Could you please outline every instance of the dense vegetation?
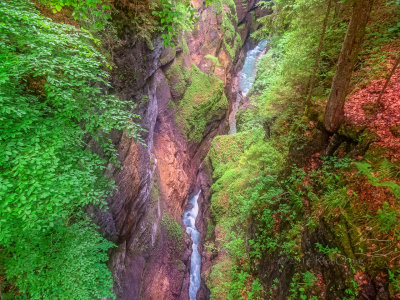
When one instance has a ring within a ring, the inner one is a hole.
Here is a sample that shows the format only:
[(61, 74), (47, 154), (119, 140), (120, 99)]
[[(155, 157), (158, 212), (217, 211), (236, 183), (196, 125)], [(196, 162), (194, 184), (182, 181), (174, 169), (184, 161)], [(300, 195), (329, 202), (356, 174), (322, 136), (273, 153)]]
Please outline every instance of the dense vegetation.
[[(97, 299), (105, 297), (114, 298), (112, 276), (106, 265), (108, 251), (114, 245), (102, 237), (85, 211), (90, 204), (106, 209), (106, 198), (110, 196), (115, 188), (113, 181), (104, 176), (108, 162), (118, 165), (116, 150), (109, 136), (113, 130), (123, 130), (129, 136), (141, 143), (141, 130), (137, 123), (138, 116), (132, 113), (133, 105), (114, 96), (109, 80), (109, 73), (113, 64), (109, 51), (122, 29), (118, 20), (111, 20), (111, 14), (117, 14), (118, 2), (112, 3), (100, 0), (75, 1), (53, 0), (30, 1), (26, 0), (11, 0), (0, 3), (0, 126), (0, 272), (1, 296), (5, 299), (19, 297), (33, 299)], [(153, 34), (161, 34), (165, 46), (172, 45), (173, 41), (182, 30), (190, 29), (195, 19), (194, 10), (188, 1), (162, 1), (149, 2), (149, 8), (140, 12), (132, 23), (136, 31), (141, 30), (147, 35), (146, 29)], [(61, 23), (57, 23), (42, 14), (49, 16)], [(150, 27), (142, 23), (143, 18)]]
[[(127, 104), (116, 97), (105, 93), (109, 86), (105, 69), (107, 63), (97, 49), (99, 43), (87, 30), (78, 30), (72, 26), (54, 23), (50, 19), (42, 17), (29, 1), (9, 1), (0, 3), (1, 66), (0, 99), (1, 104), (0, 161), (1, 201), (0, 224), (0, 267), (6, 279), (2, 288), (7, 293), (2, 296), (19, 294), (34, 299), (52, 298), (71, 299), (90, 299), (112, 296), (112, 277), (105, 264), (108, 249), (113, 245), (100, 236), (81, 208), (89, 204), (102, 205), (114, 185), (103, 175), (107, 160), (115, 161), (115, 151), (107, 134), (113, 129), (123, 129), (133, 136), (138, 137), (139, 130), (133, 119), (138, 117), (129, 112)], [(80, 11), (85, 11), (98, 3), (84, 3), (77, 1), (73, 3), (51, 3), (57, 11), (64, 5), (73, 5)], [(88, 150), (85, 144), (92, 138), (102, 147), (100, 155)]]
[[(124, 129), (133, 136), (138, 137), (139, 131), (134, 119), (138, 117), (130, 112), (127, 104), (116, 97), (105, 93), (109, 86), (105, 69), (106, 62), (96, 48), (99, 42), (84, 30), (78, 30), (72, 26), (55, 23), (41, 15), (30, 2), (20, 0), (0, 4), (1, 67), (0, 98), (1, 105), (0, 160), (1, 201), (0, 222), (0, 266), (7, 280), (4, 290), (12, 296), (14, 288), (21, 294), (33, 299), (53, 298), (90, 299), (112, 295), (112, 277), (104, 263), (107, 259), (107, 250), (113, 245), (100, 236), (81, 208), (91, 204), (104, 205), (113, 185), (103, 174), (107, 160), (115, 161), (115, 151), (107, 135), (113, 129)], [(86, 143), (93, 138), (101, 147), (102, 153), (97, 154), (88, 149)]]
[[(213, 221), (208, 225), (206, 248), (211, 256), (218, 255), (207, 282), (213, 299), (277, 299), (283, 297), (291, 299), (320, 299), (327, 292), (341, 299), (354, 299), (364, 278), (382, 273), (390, 280), (389, 290), (393, 298), (399, 291), (398, 228), (399, 167), (397, 155), (388, 143), (379, 143), (376, 134), (377, 128), (344, 123), (333, 139), (341, 139), (340, 147), (324, 151), (329, 144), (323, 121), (324, 106), (329, 95), (338, 57), (341, 50), (352, 8), (351, 3), (331, 1), (282, 1), (264, 4), (273, 6), (273, 14), (263, 18), (264, 26), (253, 35), (259, 38), (270, 37), (270, 49), (259, 63), (257, 77), (251, 95), (252, 107), (238, 113), (238, 134), (216, 137), (207, 158), (215, 181), (212, 187), (211, 209)], [(378, 1), (374, 6), (366, 31), (366, 35), (350, 85), (353, 90), (362, 90), (374, 79), (387, 77), (393, 65), (392, 58), (399, 49), (398, 38), (399, 7), (393, 2)], [(359, 114), (374, 114), (378, 110), (370, 103)], [(328, 265), (338, 260), (343, 267), (339, 272)], [(378, 95), (383, 86), (383, 80), (375, 89)], [(330, 277), (329, 292), (325, 287)], [(352, 110), (346, 114), (351, 118)], [(381, 64), (390, 61), (388, 65)]]

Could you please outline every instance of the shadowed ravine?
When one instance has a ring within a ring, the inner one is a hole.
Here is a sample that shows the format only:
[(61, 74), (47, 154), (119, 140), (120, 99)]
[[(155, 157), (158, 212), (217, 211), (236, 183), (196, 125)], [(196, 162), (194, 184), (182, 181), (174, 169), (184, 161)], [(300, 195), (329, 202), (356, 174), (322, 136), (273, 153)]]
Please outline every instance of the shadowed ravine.
[[(206, 281), (213, 259), (205, 254), (204, 245), (210, 213), (209, 202), (211, 195), (212, 176), (205, 159), (215, 136), (228, 133), (227, 115), (236, 97), (237, 84), (231, 81), (241, 68), (249, 41), (248, 37), (258, 25), (257, 21), (249, 16), (253, 10), (259, 17), (265, 12), (255, 8), (256, 1), (247, 3), (246, 9), (238, 2), (237, 21), (232, 18), (233, 26), (240, 22), (246, 23), (241, 32), (242, 40), (237, 46), (235, 59), (220, 45), (224, 30), (219, 24), (219, 15), (214, 6), (204, 6), (200, 3), (202, 16), (196, 24), (193, 33), (189, 32), (178, 48), (163, 48), (161, 39), (154, 41), (155, 51), (149, 51), (145, 42), (141, 44), (134, 39), (124, 44), (118, 55), (118, 65), (120, 70), (140, 68), (143, 76), (137, 76), (135, 87), (122, 76), (114, 78), (125, 97), (138, 99), (137, 113), (142, 116), (141, 125), (148, 131), (145, 137), (146, 149), (123, 140), (119, 144), (121, 155), (126, 158), (123, 162), (124, 171), (115, 175), (119, 190), (110, 202), (112, 218), (117, 220), (118, 249), (114, 250), (111, 261), (117, 298), (122, 300), (147, 299), (171, 299), (188, 300), (191, 294), (196, 294), (197, 299), (210, 299), (210, 293)], [(189, 235), (184, 234), (183, 241), (175, 238), (178, 226), (187, 229), (183, 222), (186, 202), (201, 189), (198, 201), (199, 210), (196, 222), (196, 229), (200, 234), (197, 249), (199, 253), (197, 266), (200, 270), (198, 281), (193, 285), (192, 255), (193, 245)], [(103, 228), (112, 228), (105, 215), (101, 217)], [(209, 54), (218, 58), (218, 65), (208, 58)]]
[[(189, 294), (190, 300), (196, 300), (196, 296), (201, 284), (201, 255), (199, 251), (200, 233), (195, 225), (197, 216), (199, 212), (199, 205), (198, 200), (201, 190), (188, 201), (187, 208), (184, 212), (183, 219), (183, 224), (185, 225), (187, 234), (190, 236), (193, 243), (190, 264), (190, 277)], [(268, 40), (263, 40), (253, 49), (246, 53), (244, 64), (239, 76), (239, 88), (241, 93), (245, 96), (250, 90), (254, 82), (257, 71), (257, 61), (265, 52), (267, 46)], [(230, 117), (233, 118), (234, 126), (236, 122), (235, 116), (240, 104), (240, 95), (238, 94), (237, 99), (233, 105), (234, 106)], [(232, 129), (232, 123), (230, 123), (230, 129), (229, 134), (233, 134)]]

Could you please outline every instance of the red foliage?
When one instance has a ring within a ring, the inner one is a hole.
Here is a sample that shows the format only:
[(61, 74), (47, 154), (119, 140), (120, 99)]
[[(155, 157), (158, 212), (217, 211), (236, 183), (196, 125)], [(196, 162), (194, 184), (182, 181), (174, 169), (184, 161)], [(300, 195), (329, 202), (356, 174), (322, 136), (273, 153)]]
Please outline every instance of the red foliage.
[[(382, 108), (376, 102), (385, 83), (385, 78), (378, 80), (373, 80), (364, 88), (359, 89), (352, 94), (345, 104), (345, 110), (346, 124), (351, 125), (355, 125), (361, 127), (366, 127), (372, 132), (376, 134), (376, 140), (373, 144), (387, 149), (387, 157), (394, 161), (400, 160), (400, 67), (398, 67), (392, 77), (389, 84), (384, 93), (381, 100)], [(387, 63), (388, 70), (394, 65), (394, 59), (389, 59)]]

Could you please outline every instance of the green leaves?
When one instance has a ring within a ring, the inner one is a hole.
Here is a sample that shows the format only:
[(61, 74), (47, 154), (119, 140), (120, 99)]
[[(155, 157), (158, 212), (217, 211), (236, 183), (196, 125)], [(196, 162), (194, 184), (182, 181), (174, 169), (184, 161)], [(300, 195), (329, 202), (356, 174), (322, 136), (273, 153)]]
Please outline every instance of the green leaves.
[(100, 0), (38, 0), (42, 3), (51, 7), (54, 14), (55, 13), (60, 12), (65, 6), (69, 6), (74, 8), (73, 12), (72, 14), (75, 20), (87, 20), (94, 16), (96, 19), (95, 23), (92, 25), (93, 29), (101, 29), (105, 24), (107, 19), (111, 19), (111, 7), (108, 3), (108, 1)]
[(371, 169), (372, 165), (365, 161), (360, 161), (362, 162), (356, 162), (355, 164), (358, 168), (360, 172), (368, 178), (369, 183), (375, 186), (385, 187), (389, 188), (396, 198), (400, 198), (400, 185), (392, 181), (384, 180), (383, 181), (384, 178), (380, 176), (378, 177), (374, 176), (373, 170)]
[(18, 287), (20, 293), (30, 295), (29, 299), (98, 299), (102, 297), (112, 297), (112, 279), (105, 263), (108, 259), (106, 251), (113, 244), (104, 240), (87, 219), (82, 216), (83, 220), (67, 227), (55, 222), (53, 228), (45, 231), (33, 231), (24, 234), (29, 238), (29, 242), (23, 239), (17, 240), (11, 249), (14, 253), (13, 259), (6, 259), (6, 277), (16, 279), (15, 283)]
[(400, 22), (398, 22), (395, 26), (388, 29), (389, 32), (392, 32), (400, 30)]
[[(140, 140), (140, 127), (133, 121), (139, 117), (131, 113), (132, 106), (113, 95), (106, 95), (103, 91), (109, 88), (108, 75), (102, 68), (107, 62), (97, 50), (97, 42), (88, 31), (78, 30), (72, 26), (54, 23), (48, 18), (41, 17), (28, 0), (15, 0), (0, 4), (0, 116), (0, 269), (5, 269), (7, 281), (16, 286), (22, 296), (32, 299), (97, 299), (103, 297), (111, 297), (112, 278), (104, 263), (107, 258), (107, 250), (113, 245), (101, 237), (82, 212), (82, 208), (89, 204), (106, 206), (105, 199), (110, 195), (114, 185), (103, 175), (107, 161), (116, 161), (116, 151), (107, 135), (113, 130), (125, 130), (127, 134)], [(86, 145), (89, 140), (98, 145), (98, 153), (91, 152)], [(70, 2), (60, 2), (55, 10)]]
[(179, 34), (181, 30), (187, 30), (191, 28), (193, 23), (196, 21), (195, 14), (196, 11), (190, 3), (190, 2), (185, 0), (183, 1), (179, 0), (175, 1), (171, 0), (161, 0), (160, 4), (159, 9), (152, 12), (152, 14), (160, 19), (160, 23), (159, 28), (161, 32), (163, 32), (162, 36), (164, 47), (173, 46), (172, 40)]

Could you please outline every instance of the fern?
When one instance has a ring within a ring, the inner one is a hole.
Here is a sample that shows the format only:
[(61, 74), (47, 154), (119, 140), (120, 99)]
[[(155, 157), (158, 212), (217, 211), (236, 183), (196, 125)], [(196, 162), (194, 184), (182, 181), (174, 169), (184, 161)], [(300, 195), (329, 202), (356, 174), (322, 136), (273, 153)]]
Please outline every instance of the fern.
[[(360, 172), (368, 178), (369, 183), (373, 185), (374, 186), (385, 187), (389, 188), (396, 198), (400, 198), (400, 185), (399, 185), (392, 181), (381, 181), (384, 176), (375, 177), (372, 173), (374, 172), (371, 169), (371, 164), (368, 163), (364, 161), (365, 162), (356, 162), (355, 164), (358, 168)], [(383, 171), (387, 172), (387, 168), (383, 167)]]
[(384, 158), (384, 160), (383, 158), (378, 166), (377, 170), (380, 175), (385, 178), (391, 178), (389, 177), (396, 178), (400, 174), (400, 170), (398, 169), (396, 165), (389, 161), (388, 159)]

